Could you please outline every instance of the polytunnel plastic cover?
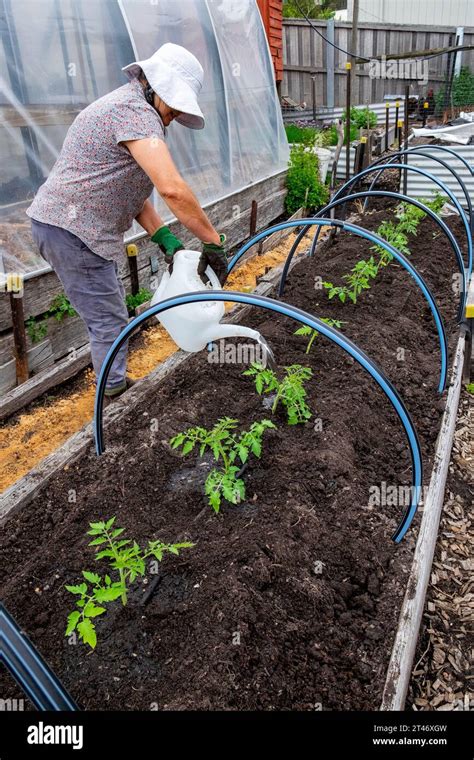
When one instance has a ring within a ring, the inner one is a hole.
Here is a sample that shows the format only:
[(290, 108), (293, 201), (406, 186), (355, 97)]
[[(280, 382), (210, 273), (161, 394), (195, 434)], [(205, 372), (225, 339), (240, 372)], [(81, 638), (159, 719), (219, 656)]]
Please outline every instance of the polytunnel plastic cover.
[[(204, 69), (204, 84), (198, 101), (206, 119), (205, 129), (196, 131), (173, 122), (167, 130), (166, 140), (177, 167), (204, 206), (287, 168), (288, 150), (274, 79), (272, 61), (256, 0), (71, 0), (0, 0), (1, 43), (0, 48), (0, 253), (4, 272), (35, 272), (47, 267), (30, 237), (30, 223), (25, 211), (39, 186), (45, 181), (61, 148), (67, 129), (80, 111), (96, 99), (127, 82), (122, 66), (148, 57), (168, 40), (188, 48), (200, 61)], [(166, 222), (173, 215), (155, 192), (152, 200)], [(142, 230), (136, 222), (124, 239)]]

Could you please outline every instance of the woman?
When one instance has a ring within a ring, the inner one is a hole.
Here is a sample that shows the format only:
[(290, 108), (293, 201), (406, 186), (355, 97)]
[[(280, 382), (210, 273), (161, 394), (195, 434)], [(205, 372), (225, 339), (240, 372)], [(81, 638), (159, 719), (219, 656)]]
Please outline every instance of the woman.
[[(205, 122), (196, 98), (202, 87), (203, 69), (198, 61), (186, 48), (167, 42), (148, 59), (130, 64), (123, 69), (129, 78), (128, 83), (97, 100), (80, 112), (69, 129), (59, 156), (46, 182), (41, 186), (26, 213), (31, 217), (32, 234), (41, 254), (56, 272), (71, 303), (86, 324), (90, 339), (93, 366), (97, 377), (109, 348), (128, 322), (124, 288), (118, 274), (118, 263), (124, 260), (123, 235), (135, 218), (164, 252), (166, 263), (171, 264), (174, 253), (185, 246), (170, 231), (148, 199), (154, 187), (180, 222), (204, 244), (198, 271), (201, 277), (209, 264), (224, 285), (227, 271), (224, 235), (217, 232), (200, 206), (196, 197), (176, 168), (165, 142), (166, 129), (173, 120), (191, 129), (203, 129)], [(126, 377), (127, 344), (119, 352), (110, 372), (105, 393), (109, 401), (124, 392), (133, 382)]]

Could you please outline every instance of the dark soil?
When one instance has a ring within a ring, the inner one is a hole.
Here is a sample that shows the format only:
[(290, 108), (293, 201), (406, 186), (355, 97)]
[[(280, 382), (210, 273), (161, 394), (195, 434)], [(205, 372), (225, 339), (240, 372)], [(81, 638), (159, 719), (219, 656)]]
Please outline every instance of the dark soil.
[[(217, 517), (207, 503), (200, 486), (209, 465), (192, 455), (183, 460), (166, 443), (173, 434), (195, 424), (210, 426), (222, 415), (237, 417), (244, 427), (269, 414), (239, 364), (209, 364), (205, 351), (193, 357), (106, 435), (107, 451), (98, 459), (92, 450), (56, 477), (6, 528), (1, 555), (3, 601), (84, 709), (362, 710), (378, 708), (417, 531), (418, 520), (400, 546), (390, 540), (404, 506), (375, 506), (369, 501), (373, 486), (410, 486), (411, 470), (404, 434), (390, 405), (367, 374), (340, 350), (319, 335), (310, 354), (305, 356), (306, 339), (293, 335), (296, 323), (257, 309), (241, 321), (260, 330), (273, 347), (279, 366), (301, 363), (313, 368), (314, 376), (308, 385), (308, 400), (318, 424), (288, 427), (283, 416), (277, 417), (278, 429), (266, 435), (262, 460), (252, 459), (245, 474), (247, 500), (239, 506), (225, 504)], [(343, 331), (365, 349), (395, 383), (415, 422), (423, 450), (426, 484), (444, 403), (437, 393), (440, 359), (433, 319), (417, 286), (395, 262), (382, 271), (371, 290), (362, 295), (356, 306), (330, 301), (315, 286), (317, 276), (335, 282), (363, 256), (370, 255), (368, 242), (341, 233), (333, 245), (320, 249), (313, 260), (305, 258), (291, 271), (284, 299), (317, 315), (344, 320)], [(86, 536), (89, 522), (112, 516), (141, 544), (154, 537), (169, 541), (193, 540), (195, 547), (162, 562), (160, 582), (146, 604), (147, 584), (137, 583), (126, 608), (115, 602), (97, 623), (99, 642), (95, 652), (81, 644), (71, 645), (64, 636), (66, 616), (73, 608), (64, 584), (79, 582), (81, 569), (99, 570)], [(433, 289), (444, 317), (452, 354), (457, 332), (455, 322), (457, 300), (451, 286), (456, 261), (442, 235), (425, 219), (412, 241), (412, 260)], [(1, 697), (21, 696), (8, 675), (0, 674)], [(379, 210), (364, 217), (365, 226), (373, 229), (391, 213)]]

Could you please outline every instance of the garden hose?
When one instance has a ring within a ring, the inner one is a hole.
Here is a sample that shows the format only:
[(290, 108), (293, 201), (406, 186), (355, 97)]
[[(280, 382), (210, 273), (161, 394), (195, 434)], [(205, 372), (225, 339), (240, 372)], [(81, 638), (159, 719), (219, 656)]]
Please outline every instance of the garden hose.
[(0, 661), (4, 662), (6, 667), (24, 692), (38, 710), (71, 711), (79, 710), (77, 706), (71, 697), (33, 645), (19, 627), (2, 603), (0, 603)]
[[(349, 339), (340, 332), (319, 319), (298, 308), (267, 297), (233, 291), (197, 291), (170, 298), (156, 304), (130, 322), (116, 339), (108, 352), (101, 369), (96, 388), (93, 425), (97, 456), (105, 452), (102, 419), (104, 395), (107, 379), (114, 360), (123, 344), (128, 340), (130, 335), (148, 319), (177, 306), (198, 302), (215, 301), (232, 302), (261, 307), (291, 318), (318, 331), (345, 351), (368, 372), (388, 398), (401, 422), (407, 437), (412, 465), (412, 478), (411, 501), (392, 537), (396, 544), (400, 542), (409, 528), (417, 509), (422, 487), (422, 461), (420, 444), (410, 415), (397, 391), (390, 381), (371, 359)], [(302, 219), (298, 223), (305, 223), (312, 220)]]
[(277, 231), (291, 227), (299, 227), (303, 224), (305, 230), (312, 226), (330, 226), (346, 230), (379, 245), (392, 255), (408, 271), (420, 288), (425, 296), (434, 318), (438, 334), (441, 357), (441, 364), (438, 391), (443, 392), (446, 386), (447, 374), (447, 341), (443, 322), (435, 300), (424, 280), (406, 257), (376, 234), (355, 225), (335, 219), (323, 218), (305, 218), (292, 220), (275, 225), (259, 233), (249, 240), (234, 256), (229, 263), (228, 268), (229, 273), (246, 251), (261, 239)]
[[(458, 243), (452, 232), (443, 220), (431, 209), (419, 201), (405, 195), (391, 191), (379, 190), (374, 190), (370, 191), (362, 191), (345, 196), (326, 205), (322, 211), (327, 212), (333, 208), (343, 204), (346, 201), (351, 201), (368, 196), (373, 197), (392, 197), (401, 201), (409, 203), (421, 209), (434, 220), (446, 235), (455, 254), (461, 278), (461, 296), (457, 316), (458, 324), (462, 321), (467, 294), (467, 287), (466, 274), (462, 252)], [(299, 233), (293, 244), (285, 262), (281, 276), (278, 294), (279, 296), (283, 295), (290, 264), (301, 240), (305, 231)], [(320, 212), (314, 217), (317, 218)]]

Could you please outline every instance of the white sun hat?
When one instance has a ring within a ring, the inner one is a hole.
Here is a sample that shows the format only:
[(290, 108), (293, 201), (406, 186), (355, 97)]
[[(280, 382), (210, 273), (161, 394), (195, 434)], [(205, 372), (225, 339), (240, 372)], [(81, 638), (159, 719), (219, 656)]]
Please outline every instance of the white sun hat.
[(197, 58), (185, 48), (173, 43), (165, 43), (150, 58), (134, 62), (122, 68), (131, 80), (139, 75), (141, 69), (155, 93), (171, 108), (182, 113), (175, 120), (184, 126), (194, 129), (202, 129), (205, 124), (204, 117), (198, 104), (197, 97), (202, 87), (203, 79), (203, 69)]

